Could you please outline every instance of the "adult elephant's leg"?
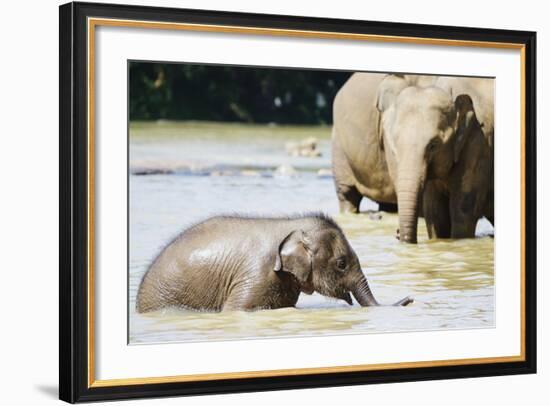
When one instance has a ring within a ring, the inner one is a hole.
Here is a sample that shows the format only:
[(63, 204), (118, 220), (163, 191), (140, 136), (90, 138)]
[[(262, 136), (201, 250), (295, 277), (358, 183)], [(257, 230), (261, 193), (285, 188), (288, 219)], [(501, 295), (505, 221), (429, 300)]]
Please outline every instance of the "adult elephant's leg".
[(471, 238), (475, 237), (476, 226), (479, 219), (483, 216), (487, 201), (493, 188), (493, 164), (491, 151), (487, 147), (487, 141), (481, 132), (469, 134), (469, 141), (464, 147), (458, 161), (455, 166), (449, 182), (451, 219), (452, 227), (451, 238)]
[(398, 211), (398, 207), (396, 203), (377, 202), (379, 205), (379, 211), (383, 211), (389, 213), (397, 213)]
[(451, 219), (451, 238), (471, 238), (475, 237), (475, 231), (478, 220), (482, 217), (482, 213), (485, 203), (486, 192), (478, 190), (470, 190), (465, 192), (459, 191), (451, 192), (450, 197)]
[(490, 163), (482, 153), (481, 156), (473, 154), (473, 158), (467, 161), (461, 162), (461, 169), (455, 173), (449, 185), (450, 195), (451, 233), (451, 238), (471, 238), (475, 237), (476, 226), (479, 219), (483, 216), (487, 200), (490, 194)]
[(353, 174), (348, 161), (338, 142), (338, 137), (333, 133), (332, 142), (332, 165), (334, 180), (339, 206), (340, 212), (346, 213), (358, 213), (361, 200), (363, 196), (361, 194), (354, 185), (355, 182)]
[(339, 203), (340, 212), (345, 213), (358, 213), (361, 201), (363, 196), (359, 192), (355, 186), (346, 185), (342, 184), (336, 184), (337, 195)]
[(494, 228), (494, 196), (493, 192), (492, 192), (488, 194), (484, 208), (483, 213), (483, 214), (487, 219), (493, 226)]
[(451, 221), (449, 207), (449, 198), (440, 185), (438, 186), (437, 181), (428, 181), (425, 185), (423, 195), (422, 206), (428, 233), (429, 239), (438, 238), (449, 238), (451, 235)]

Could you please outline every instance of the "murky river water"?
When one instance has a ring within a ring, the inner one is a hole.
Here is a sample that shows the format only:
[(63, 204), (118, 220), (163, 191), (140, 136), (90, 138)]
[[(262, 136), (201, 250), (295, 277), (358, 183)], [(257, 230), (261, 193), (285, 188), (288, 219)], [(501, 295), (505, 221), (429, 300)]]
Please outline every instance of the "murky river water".
[[(493, 327), (494, 323), (494, 275), (492, 227), (484, 220), (479, 221), (476, 239), (431, 241), (427, 239), (424, 223), (420, 218), (418, 246), (400, 244), (395, 238), (397, 215), (371, 212), (377, 205), (365, 199), (362, 203), (360, 215), (339, 215), (332, 178), (318, 170), (330, 168), (330, 129), (326, 127), (311, 128), (191, 123), (132, 123), (130, 130), (129, 222), (130, 259), (129, 270), (129, 340), (132, 344), (177, 341), (198, 341), (305, 335), (332, 335), (353, 333)], [(166, 243), (188, 225), (215, 214), (234, 213), (277, 215), (309, 211), (323, 211), (333, 216), (343, 229), (360, 259), (373, 291), (379, 302), (390, 303), (407, 295), (414, 297), (415, 302), (407, 307), (362, 307), (317, 295), (301, 295), (296, 308), (247, 312), (202, 313), (170, 309), (144, 314), (135, 313), (135, 299), (139, 283), (150, 262)], [(312, 136), (317, 138), (322, 156), (317, 158), (292, 157), (285, 152), (285, 143)]]

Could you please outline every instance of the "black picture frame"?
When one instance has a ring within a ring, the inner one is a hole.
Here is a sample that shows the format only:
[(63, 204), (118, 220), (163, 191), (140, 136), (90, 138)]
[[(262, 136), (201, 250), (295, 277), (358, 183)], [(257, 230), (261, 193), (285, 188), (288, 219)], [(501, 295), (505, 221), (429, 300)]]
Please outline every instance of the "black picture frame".
[[(60, 7), (59, 47), (60, 51), (59, 92), (60, 158), (59, 162), (60, 200), (59, 210), (60, 224), (59, 314), (60, 318), (59, 336), (59, 398), (68, 402), (74, 402), (153, 397), (228, 393), (365, 384), (536, 373), (536, 32), (380, 22), (223, 12), (184, 9), (85, 3), (68, 3)], [(420, 38), (519, 44), (524, 49), (524, 133), (525, 160), (524, 175), (524, 225), (525, 233), (523, 265), (525, 270), (524, 291), (524, 360), (513, 362), (502, 362), (462, 365), (419, 367), (355, 372), (319, 373), (299, 375), (212, 380), (208, 381), (157, 383), (94, 387), (89, 385), (88, 322), (88, 243), (87, 134), (88, 117), (87, 96), (87, 21), (89, 17), (266, 28)]]

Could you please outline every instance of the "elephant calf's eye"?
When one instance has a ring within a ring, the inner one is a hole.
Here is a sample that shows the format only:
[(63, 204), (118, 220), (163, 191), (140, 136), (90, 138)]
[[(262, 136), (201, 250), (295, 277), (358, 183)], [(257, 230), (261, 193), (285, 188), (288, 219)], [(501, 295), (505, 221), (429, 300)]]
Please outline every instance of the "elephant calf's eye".
[(337, 268), (341, 269), (339, 270), (343, 270), (345, 269), (347, 265), (346, 263), (346, 259), (343, 257), (339, 258), (336, 261)]

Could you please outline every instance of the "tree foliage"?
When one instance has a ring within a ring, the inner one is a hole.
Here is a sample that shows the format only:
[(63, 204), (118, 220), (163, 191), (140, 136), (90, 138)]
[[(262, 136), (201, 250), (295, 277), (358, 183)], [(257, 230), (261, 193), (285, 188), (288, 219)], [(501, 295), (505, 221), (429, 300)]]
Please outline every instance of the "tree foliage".
[(279, 68), (266, 68), (188, 64), (140, 62), (131, 62), (129, 68), (129, 98), (130, 120), (155, 120), (159, 119), (182, 120), (199, 120), (262, 123), (297, 124), (317, 124), (330, 123), (332, 119), (332, 102), (337, 91), (351, 74), (347, 72)]

